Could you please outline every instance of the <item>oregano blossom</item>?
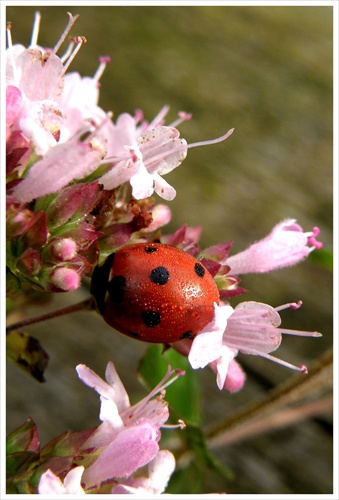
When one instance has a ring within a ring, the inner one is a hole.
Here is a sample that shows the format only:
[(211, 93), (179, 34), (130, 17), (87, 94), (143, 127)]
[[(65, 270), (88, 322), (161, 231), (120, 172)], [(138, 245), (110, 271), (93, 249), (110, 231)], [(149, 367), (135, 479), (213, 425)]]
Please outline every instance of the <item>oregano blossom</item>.
[[(174, 372), (169, 368), (163, 380), (142, 400), (134, 406), (130, 406), (129, 397), (118, 375), (112, 362), (108, 362), (105, 375), (107, 382), (101, 379), (98, 375), (85, 365), (78, 365), (76, 369), (80, 379), (87, 385), (95, 389), (100, 395), (101, 406), (100, 411), (100, 419), (102, 423), (88, 440), (83, 445), (83, 450), (95, 448), (100, 450), (99, 457), (84, 471), (83, 481), (87, 488), (92, 488), (104, 481), (130, 476), (139, 468), (154, 459), (159, 451), (160, 428), (164, 427), (169, 415), (168, 406), (165, 400), (165, 387), (184, 372)], [(181, 421), (178, 426), (184, 426)], [(153, 397), (160, 393), (156, 399)]]
[(217, 374), (217, 384), (220, 390), (224, 387), (230, 363), (240, 352), (247, 354), (260, 356), (276, 362), (291, 369), (307, 373), (307, 367), (302, 363), (299, 367), (271, 355), (280, 345), (282, 340), (282, 334), (313, 337), (318, 337), (322, 335), (317, 332), (292, 330), (279, 327), (281, 323), (279, 311), (287, 308), (298, 309), (302, 302), (286, 304), (277, 308), (258, 302), (250, 301), (238, 304), (234, 309), (229, 305), (215, 305), (215, 316), (212, 322), (199, 333), (192, 342), (188, 356), (188, 360), (194, 369), (202, 368), (211, 363)]

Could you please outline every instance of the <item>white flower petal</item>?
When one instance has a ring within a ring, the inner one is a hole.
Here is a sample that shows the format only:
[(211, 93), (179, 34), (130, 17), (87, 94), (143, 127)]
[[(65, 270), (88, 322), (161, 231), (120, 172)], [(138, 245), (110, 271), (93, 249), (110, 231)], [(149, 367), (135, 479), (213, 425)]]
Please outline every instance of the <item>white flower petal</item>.
[(217, 385), (220, 390), (222, 390), (224, 386), (229, 366), (232, 359), (238, 354), (237, 350), (226, 347), (228, 346), (223, 345), (220, 351), (220, 356), (217, 362)]
[(198, 334), (193, 341), (188, 358), (189, 361), (193, 369), (203, 368), (209, 363), (214, 360), (219, 358), (222, 346), (222, 332), (207, 332)]
[(132, 195), (137, 199), (144, 199), (152, 195), (154, 191), (154, 182), (153, 175), (149, 174), (149, 173), (142, 162), (138, 162), (138, 172), (131, 177), (130, 182), (132, 189)]

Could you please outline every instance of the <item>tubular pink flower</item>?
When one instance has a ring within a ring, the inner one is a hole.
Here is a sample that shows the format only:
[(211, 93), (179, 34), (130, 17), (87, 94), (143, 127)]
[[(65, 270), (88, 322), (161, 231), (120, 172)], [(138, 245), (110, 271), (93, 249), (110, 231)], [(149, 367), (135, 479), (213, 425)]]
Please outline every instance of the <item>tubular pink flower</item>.
[(305, 258), (315, 249), (320, 249), (323, 244), (315, 240), (320, 232), (318, 228), (314, 228), (312, 232), (303, 232), (302, 228), (297, 224), (295, 219), (288, 219), (276, 225), (268, 236), (258, 242), (253, 244), (247, 249), (233, 256), (227, 258), (223, 264), (230, 266), (232, 274), (261, 273), (293, 265), (299, 262)]
[(107, 189), (113, 189), (130, 180), (133, 196), (137, 199), (142, 199), (151, 196), (154, 191), (160, 196), (167, 200), (172, 200), (175, 196), (175, 190), (160, 176), (169, 172), (181, 164), (187, 153), (186, 141), (179, 138), (179, 131), (172, 127), (161, 126), (146, 131), (138, 137), (137, 133), (136, 122), (130, 115), (125, 114), (120, 116), (114, 129), (108, 138), (106, 162), (110, 160), (110, 152), (113, 153), (113, 167), (101, 177), (100, 182)]
[[(100, 413), (100, 418), (103, 422), (89, 439), (83, 445), (84, 450), (89, 448), (100, 449), (100, 455), (84, 473), (84, 480), (86, 487), (90, 487), (103, 481), (118, 477), (130, 476), (135, 470), (151, 461), (157, 454), (159, 450), (158, 442), (160, 438), (160, 427), (163, 427), (169, 416), (168, 406), (164, 399), (166, 386), (173, 382), (182, 372), (176, 373), (169, 368), (163, 380), (152, 390), (150, 394), (134, 406), (130, 406), (128, 395), (115, 369), (113, 363), (109, 362), (106, 369), (106, 382), (94, 372), (85, 365), (78, 365), (76, 369), (79, 377), (85, 384), (95, 389), (100, 395), (101, 404)], [(160, 391), (160, 396), (153, 399)]]
[[(306, 365), (295, 366), (287, 362), (274, 357), (269, 354), (279, 348), (282, 338), (282, 334), (288, 334), (300, 336), (317, 337), (322, 336), (317, 332), (299, 331), (280, 328), (281, 320), (278, 311), (289, 307), (295, 309), (301, 306), (301, 302), (288, 304), (275, 308), (263, 303), (253, 302), (242, 302), (234, 309), (230, 306), (223, 305), (219, 306), (215, 305), (215, 316), (212, 322), (203, 329), (194, 339), (188, 356), (189, 362), (194, 369), (205, 367), (208, 363), (217, 373), (217, 384), (220, 390), (224, 387), (230, 364), (240, 351), (245, 354), (258, 355), (278, 363), (291, 369), (307, 373)], [(238, 371), (235, 383), (241, 387), (244, 378)]]
[(85, 492), (81, 486), (81, 478), (84, 470), (84, 466), (77, 466), (68, 472), (64, 479), (63, 483), (59, 477), (54, 474), (52, 470), (49, 469), (41, 475), (38, 486), (38, 493), (45, 495), (50, 494), (57, 495), (61, 494), (76, 495), (85, 495)]

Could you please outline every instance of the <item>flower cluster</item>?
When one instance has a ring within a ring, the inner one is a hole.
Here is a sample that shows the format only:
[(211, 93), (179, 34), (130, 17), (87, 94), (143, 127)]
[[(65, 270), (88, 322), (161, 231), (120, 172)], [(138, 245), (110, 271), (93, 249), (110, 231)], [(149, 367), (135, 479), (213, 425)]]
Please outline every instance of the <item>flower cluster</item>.
[[(20, 455), (20, 448), (25, 440), (27, 449), (32, 453), (28, 468), (30, 473), (25, 492), (48, 494), (67, 494), (106, 493), (161, 494), (165, 489), (175, 466), (175, 458), (169, 450), (160, 449), (159, 444), (162, 428), (175, 429), (182, 429), (186, 427), (183, 421), (170, 425), (166, 424), (169, 417), (168, 404), (165, 399), (166, 387), (186, 373), (168, 368), (167, 373), (157, 386), (143, 399), (133, 406), (112, 362), (109, 362), (106, 369), (106, 382), (85, 365), (77, 365), (76, 370), (81, 381), (98, 392), (100, 396), (101, 405), (99, 417), (102, 423), (96, 427), (75, 433), (62, 434), (40, 450), (36, 429), (31, 427), (28, 438), (24, 429), (15, 431), (9, 439), (11, 449), (15, 445), (14, 453), (9, 457), (9, 461), (16, 465), (14, 457)], [(148, 465), (148, 477), (139, 475)], [(40, 478), (37, 485), (33, 478), (38, 470)]]
[[(234, 308), (230, 304), (231, 298), (246, 291), (239, 284), (239, 275), (247, 273), (264, 273), (300, 262), (322, 244), (316, 240), (319, 228), (307, 232), (292, 218), (276, 225), (268, 236), (235, 255), (230, 255), (232, 242), (217, 244), (202, 251), (199, 246), (201, 229), (183, 226), (171, 235), (163, 235), (162, 229), (170, 220), (172, 214), (166, 205), (156, 203), (154, 193), (167, 201), (173, 200), (177, 192), (162, 177), (182, 163), (190, 147), (212, 144), (226, 139), (232, 134), (233, 128), (218, 139), (192, 144), (181, 138), (177, 127), (192, 116), (182, 111), (174, 123), (165, 125), (168, 107), (164, 107), (152, 121), (148, 122), (139, 109), (132, 115), (124, 113), (115, 120), (98, 105), (100, 77), (110, 58), (101, 56), (98, 70), (92, 78), (68, 72), (71, 63), (85, 41), (85, 37), (73, 37), (63, 56), (56, 55), (78, 17), (71, 16), (63, 35), (53, 49), (45, 49), (38, 45), (38, 26), (41, 18), (37, 14), (30, 46), (12, 45), (10, 25), (8, 31), (6, 104), (7, 188), (7, 269), (9, 297), (24, 296), (28, 302), (35, 292), (68, 292), (79, 288), (84, 277), (90, 277), (94, 266), (117, 249), (130, 243), (159, 241), (179, 248), (198, 258), (212, 275), (219, 290), (220, 302), (214, 304), (214, 319), (194, 338), (177, 341), (171, 346), (187, 358), (193, 369), (209, 366), (216, 372), (218, 388), (233, 392), (241, 389), (245, 381), (245, 374), (235, 358), (239, 352), (261, 356), (306, 374), (306, 365), (294, 366), (271, 355), (280, 345), (283, 334), (319, 336), (318, 332), (301, 332), (281, 328), (280, 311), (288, 307), (297, 309), (301, 301), (276, 307), (256, 302), (243, 302)], [(168, 451), (159, 449), (160, 429), (168, 419), (168, 407), (164, 399), (164, 388), (174, 372), (169, 370), (165, 378), (146, 399), (133, 407), (112, 363), (108, 363), (105, 382), (84, 364), (76, 367), (81, 380), (101, 394), (100, 424), (84, 441), (77, 453), (84, 458), (73, 462), (63, 480), (50, 469), (43, 471), (38, 488), (39, 493), (83, 493), (99, 491), (102, 484), (110, 484), (111, 493), (159, 494), (163, 492), (174, 467), (174, 456)], [(135, 471), (148, 464), (150, 477), (134, 476)]]
[(173, 200), (176, 190), (161, 177), (179, 166), (186, 157), (188, 147), (217, 142), (228, 137), (233, 131), (214, 141), (187, 145), (176, 127), (184, 120), (190, 120), (190, 114), (181, 112), (176, 122), (170, 125), (163, 124), (169, 107), (164, 107), (150, 123), (145, 120), (141, 111), (137, 110), (134, 116), (124, 112), (113, 122), (110, 113), (106, 113), (98, 106), (99, 80), (109, 59), (101, 56), (99, 68), (93, 78), (81, 78), (78, 73), (67, 73), (68, 68), (84, 41), (84, 37), (73, 37), (65, 54), (59, 58), (57, 52), (77, 18), (70, 15), (68, 26), (54, 49), (44, 49), (37, 44), (39, 17), (38, 13), (30, 46), (13, 45), (9, 26), (6, 75), (7, 215), (8, 271), (14, 291), (20, 286), (35, 287), (39, 291), (59, 292), (76, 290), (80, 285), (82, 278), (90, 273), (97, 261), (118, 247), (149, 235), (169, 221), (170, 213), (166, 205), (156, 205), (151, 197), (154, 192), (166, 200)]

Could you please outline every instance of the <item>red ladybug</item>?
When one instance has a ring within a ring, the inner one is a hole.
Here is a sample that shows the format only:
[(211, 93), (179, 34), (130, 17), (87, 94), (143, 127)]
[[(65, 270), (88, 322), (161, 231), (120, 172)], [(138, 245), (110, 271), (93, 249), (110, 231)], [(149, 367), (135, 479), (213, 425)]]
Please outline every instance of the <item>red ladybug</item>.
[(187, 253), (175, 247), (158, 243), (142, 243), (127, 246), (110, 255), (102, 265), (95, 267), (92, 278), (91, 293), (94, 297), (99, 311), (107, 323), (120, 332), (137, 339), (155, 343), (171, 343), (186, 338), (192, 338), (214, 318), (214, 302), (219, 303), (219, 291), (210, 273), (200, 262)]

